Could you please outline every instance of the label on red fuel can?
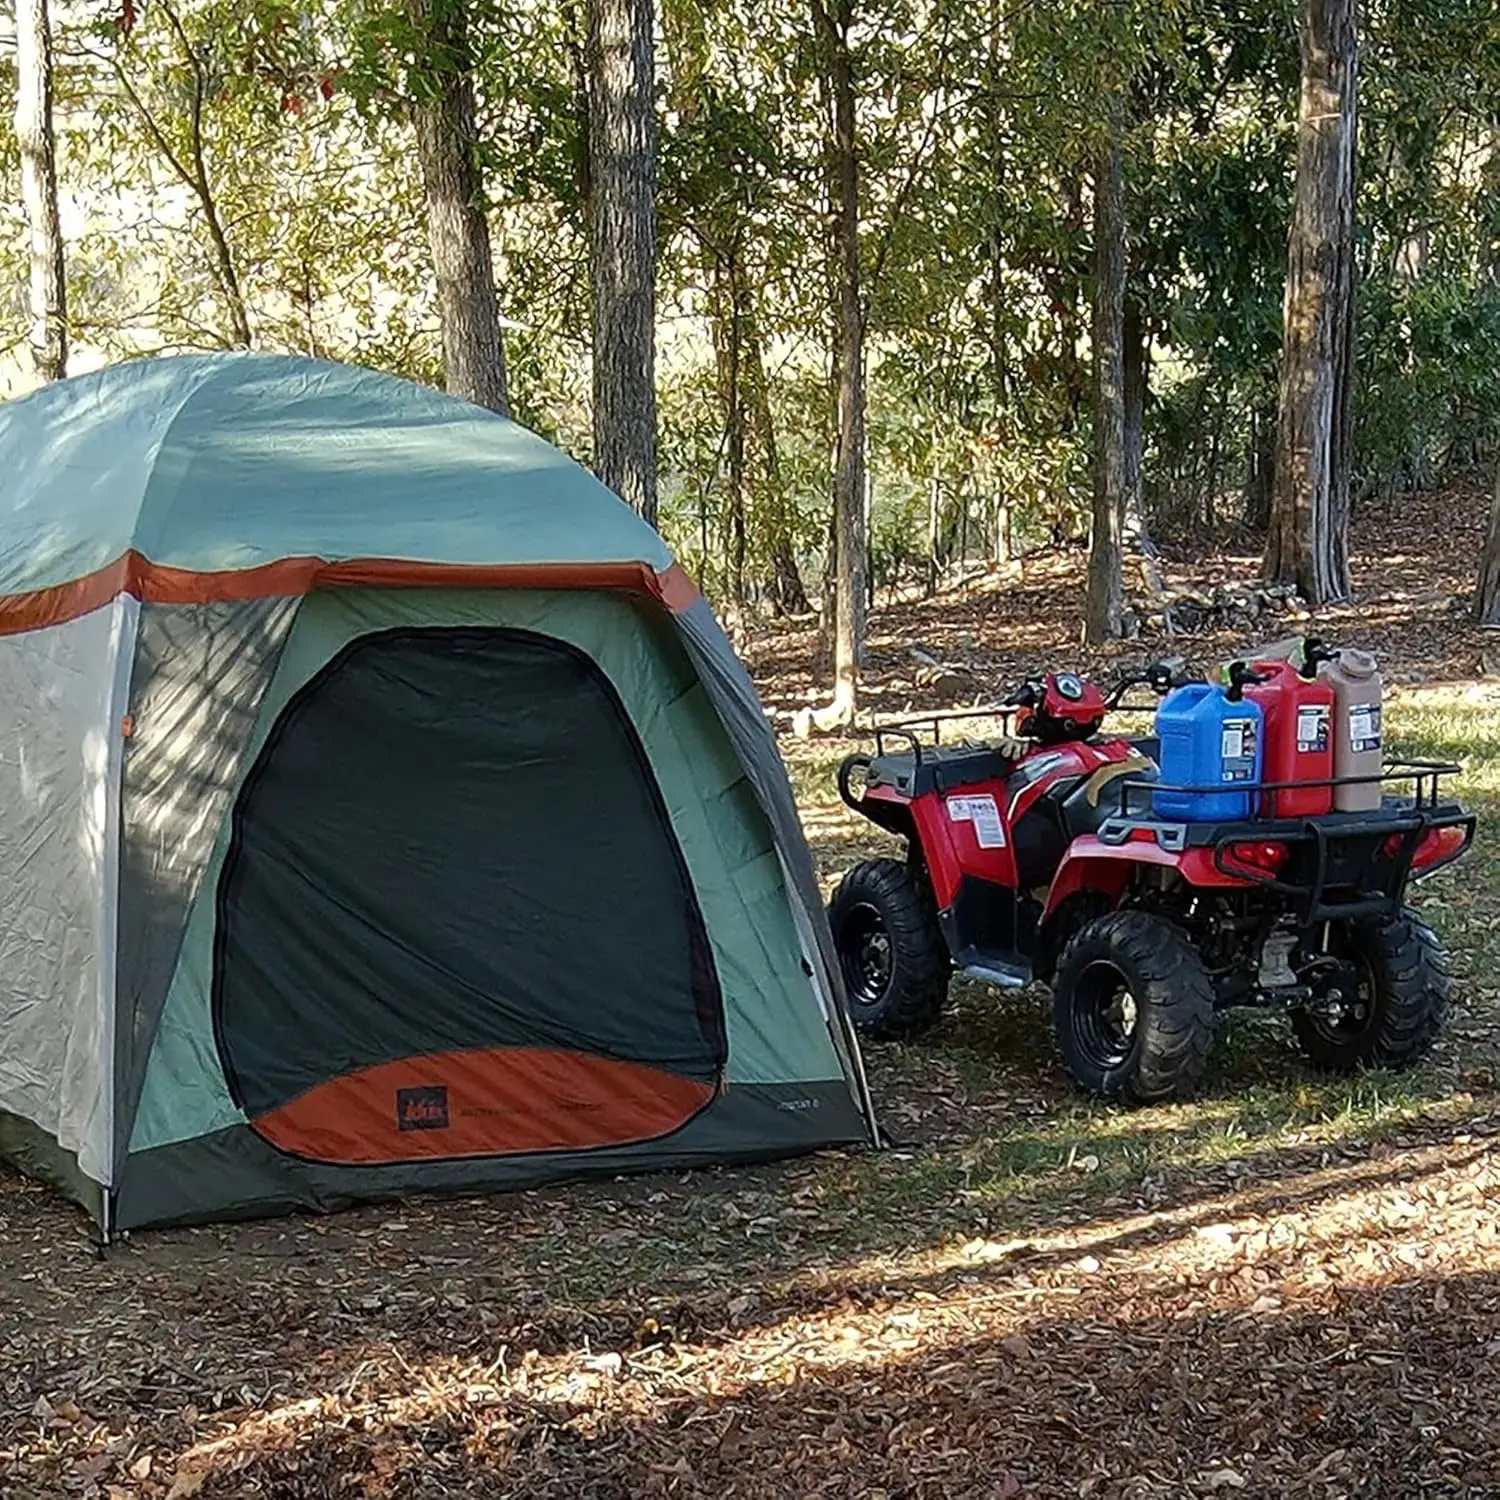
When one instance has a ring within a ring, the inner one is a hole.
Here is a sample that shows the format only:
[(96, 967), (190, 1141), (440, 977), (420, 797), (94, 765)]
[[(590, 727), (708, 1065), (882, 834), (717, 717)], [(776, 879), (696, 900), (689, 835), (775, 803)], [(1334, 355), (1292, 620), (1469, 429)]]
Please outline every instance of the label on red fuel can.
[(1302, 753), (1326, 753), (1330, 743), (1330, 709), (1326, 704), (1299, 705), (1297, 716), (1297, 752)]

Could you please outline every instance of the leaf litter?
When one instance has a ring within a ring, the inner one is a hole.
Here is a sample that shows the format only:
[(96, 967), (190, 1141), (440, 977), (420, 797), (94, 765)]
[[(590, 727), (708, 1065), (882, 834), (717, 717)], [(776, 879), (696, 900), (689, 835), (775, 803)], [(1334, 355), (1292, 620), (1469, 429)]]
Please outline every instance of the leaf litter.
[[(97, 1255), (77, 1214), (50, 1192), (0, 1167), (0, 1494), (8, 1500), (219, 1500), (232, 1496), (849, 1497), (1500, 1496), (1500, 1174), (1494, 973), (1500, 914), (1483, 881), (1444, 891), (1469, 973), (1449, 1044), (1403, 1095), (1376, 1081), (1329, 1094), (1231, 1057), (1202, 1105), (1123, 1117), (1078, 1106), (1036, 1038), (1036, 1016), (966, 993), (931, 1046), (882, 1050), (870, 1063), (896, 1151), (465, 1201), (373, 1207), (336, 1216), (144, 1234)], [(1077, 558), (1041, 559), (1014, 589), (886, 612), (874, 650), (876, 701), (901, 707), (904, 644), (984, 639), (978, 663), (996, 681), (1049, 660), (1076, 600)], [(1435, 512), (1423, 525), (1449, 545), (1419, 589), (1402, 572), (1412, 536), (1378, 516), (1369, 521), (1361, 588), (1396, 679), (1474, 673), (1480, 638), (1454, 622), (1476, 527)], [(793, 630), (753, 651), (769, 703), (799, 701), (812, 679), (813, 647)], [(825, 862), (843, 859), (857, 837), (813, 785), (809, 822)], [(822, 778), (830, 744), (799, 757)]]

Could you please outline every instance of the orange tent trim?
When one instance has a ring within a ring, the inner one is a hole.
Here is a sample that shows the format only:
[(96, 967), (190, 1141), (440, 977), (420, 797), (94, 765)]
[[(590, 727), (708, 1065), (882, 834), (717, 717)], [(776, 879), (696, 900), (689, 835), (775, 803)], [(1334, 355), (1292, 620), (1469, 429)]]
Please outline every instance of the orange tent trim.
[(698, 590), (678, 563), (659, 573), (642, 562), (468, 565), (371, 558), (330, 563), (317, 557), (289, 558), (248, 569), (202, 572), (157, 564), (133, 549), (98, 571), (61, 585), (0, 598), (0, 635), (21, 633), (63, 623), (95, 611), (125, 592), (145, 603), (184, 605), (274, 597), (298, 597), (322, 588), (419, 588), (602, 589), (633, 593), (655, 599), (673, 612), (682, 612), (698, 599)]

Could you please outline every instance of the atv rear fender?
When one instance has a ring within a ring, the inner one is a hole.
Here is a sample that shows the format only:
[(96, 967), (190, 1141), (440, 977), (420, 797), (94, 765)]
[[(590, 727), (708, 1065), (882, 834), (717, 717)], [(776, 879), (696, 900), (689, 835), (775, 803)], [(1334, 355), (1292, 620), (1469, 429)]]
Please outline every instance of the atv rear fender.
[(1096, 892), (1116, 903), (1125, 890), (1134, 870), (1142, 868), (1174, 869), (1192, 886), (1203, 888), (1245, 887), (1245, 880), (1219, 869), (1211, 849), (1190, 847), (1177, 851), (1165, 849), (1146, 831), (1142, 837), (1113, 845), (1093, 836), (1080, 837), (1071, 844), (1049, 889), (1043, 921), (1049, 920), (1069, 897), (1085, 892)]
[(837, 786), (842, 801), (851, 809), (892, 834), (912, 841), (917, 837), (909, 800), (891, 788), (865, 786), (861, 795), (855, 793), (855, 774), (862, 779), (870, 764), (870, 756), (856, 754), (845, 757), (837, 770)]

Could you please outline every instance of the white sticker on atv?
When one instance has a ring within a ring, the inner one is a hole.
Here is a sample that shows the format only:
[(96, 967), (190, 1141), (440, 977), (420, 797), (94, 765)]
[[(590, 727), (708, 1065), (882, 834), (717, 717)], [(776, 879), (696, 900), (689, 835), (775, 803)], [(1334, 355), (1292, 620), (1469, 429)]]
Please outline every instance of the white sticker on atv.
[(1350, 749), (1354, 753), (1379, 750), (1381, 746), (1381, 706), (1373, 704), (1353, 706), (1349, 713), (1349, 727)]
[(951, 822), (969, 821), (972, 825), (980, 848), (1005, 848), (1006, 841), (1002, 822), (994, 797), (989, 795), (951, 797), (945, 802)]

